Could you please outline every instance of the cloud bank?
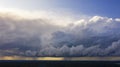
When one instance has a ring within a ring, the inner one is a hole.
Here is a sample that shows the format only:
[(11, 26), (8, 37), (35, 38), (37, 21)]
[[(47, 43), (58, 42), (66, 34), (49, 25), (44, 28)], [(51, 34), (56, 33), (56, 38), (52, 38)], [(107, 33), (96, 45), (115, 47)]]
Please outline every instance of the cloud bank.
[(112, 18), (99, 16), (87, 17), (82, 18), (78, 20), (75, 19), (69, 16), (59, 15), (52, 13), (43, 12), (39, 12), (33, 15), (32, 13), (28, 13), (32, 15), (27, 16), (28, 14), (23, 13), (22, 15), (9, 12), (0, 12), (0, 56), (27, 56), (36, 57), (45, 56), (45, 57), (49, 56), (60, 57), (58, 56), (65, 57), (71, 57), (76, 56), (74, 57), (89, 56), (120, 56), (120, 31), (119, 32), (120, 26), (120, 18)]

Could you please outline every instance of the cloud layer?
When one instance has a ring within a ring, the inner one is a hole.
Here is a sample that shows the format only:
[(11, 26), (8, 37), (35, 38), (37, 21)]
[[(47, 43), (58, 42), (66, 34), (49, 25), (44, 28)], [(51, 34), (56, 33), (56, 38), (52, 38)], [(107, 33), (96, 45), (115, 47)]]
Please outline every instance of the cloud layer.
[(81, 18), (80, 20), (76, 20), (73, 18), (66, 16), (57, 15), (52, 13), (52, 16), (46, 12), (38, 13), (39, 15), (29, 16), (17, 14), (6, 12), (5, 13), (1, 12), (0, 15), (0, 56), (30, 56), (34, 57), (41, 56), (56, 56), (67, 57), (78, 56), (76, 57), (85, 56), (120, 56), (120, 33), (119, 28), (120, 30), (120, 19), (118, 18), (113, 18), (98, 16), (89, 17)]

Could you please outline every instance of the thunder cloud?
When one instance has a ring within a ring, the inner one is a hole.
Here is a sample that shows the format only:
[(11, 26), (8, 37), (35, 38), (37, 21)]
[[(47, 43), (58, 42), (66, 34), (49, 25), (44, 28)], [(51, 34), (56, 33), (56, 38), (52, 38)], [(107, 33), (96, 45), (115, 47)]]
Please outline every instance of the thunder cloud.
[(74, 56), (78, 57), (85, 56), (120, 56), (120, 30), (120, 19), (118, 18), (111, 18), (107, 17), (97, 16), (82, 18), (78, 20), (76, 20), (70, 17), (58, 16), (53, 14), (53, 16), (49, 16), (49, 14), (45, 13), (45, 15), (43, 15), (39, 14), (39, 17), (31, 17), (32, 15), (29, 17), (30, 16), (25, 17), (24, 13), (21, 17), (21, 15), (8, 12), (1, 12), (0, 15), (0, 56), (30, 56), (34, 57), (45, 56), (52, 56), (56, 57), (57, 56), (66, 57), (70, 57)]

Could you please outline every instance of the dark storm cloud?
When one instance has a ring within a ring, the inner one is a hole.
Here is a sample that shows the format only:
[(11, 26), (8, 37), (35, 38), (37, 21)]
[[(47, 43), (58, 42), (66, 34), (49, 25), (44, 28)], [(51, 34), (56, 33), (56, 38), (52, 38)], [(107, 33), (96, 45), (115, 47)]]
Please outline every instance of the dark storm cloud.
[[(22, 56), (30, 56), (34, 57), (39, 56), (61, 56), (65, 57), (74, 56), (120, 56), (120, 33), (119, 28), (120, 30), (120, 22), (119, 18), (115, 19), (110, 18), (106, 17), (96, 16), (89, 18), (82, 19), (78, 21), (76, 21), (68, 24), (64, 23), (67, 22), (66, 20), (62, 19), (57, 20), (52, 18), (48, 19), (49, 17), (45, 16), (41, 18), (37, 19), (33, 19), (20, 17), (16, 15), (15, 16), (6, 14), (0, 14), (0, 56), (15, 56), (13, 55)], [(58, 23), (62, 22), (61, 23), (61, 24)]]

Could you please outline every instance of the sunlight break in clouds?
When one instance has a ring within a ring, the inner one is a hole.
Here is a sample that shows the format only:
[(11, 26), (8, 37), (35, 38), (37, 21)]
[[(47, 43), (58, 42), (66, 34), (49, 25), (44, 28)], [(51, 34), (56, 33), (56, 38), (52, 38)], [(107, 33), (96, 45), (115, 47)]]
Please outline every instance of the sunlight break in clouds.
[(120, 48), (119, 50), (120, 44), (120, 30), (119, 32), (120, 26), (120, 22), (118, 18), (113, 19), (113, 18), (98, 16), (92, 16), (94, 17), (87, 16), (78, 20), (75, 19), (71, 17), (72, 15), (67, 16), (67, 15), (62, 14), (58, 14), (54, 12), (42, 11), (35, 11), (31, 12), (20, 10), (8, 11), (6, 10), (0, 12), (0, 56), (18, 56), (37, 57), (42, 56), (46, 57), (53, 56), (57, 57), (62, 56), (60, 57), (79, 56), (120, 56)]

